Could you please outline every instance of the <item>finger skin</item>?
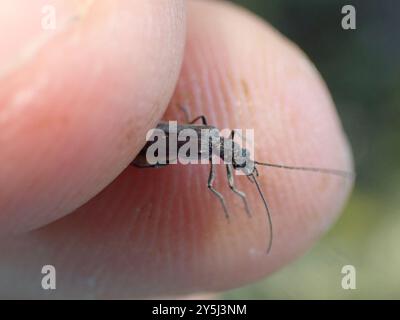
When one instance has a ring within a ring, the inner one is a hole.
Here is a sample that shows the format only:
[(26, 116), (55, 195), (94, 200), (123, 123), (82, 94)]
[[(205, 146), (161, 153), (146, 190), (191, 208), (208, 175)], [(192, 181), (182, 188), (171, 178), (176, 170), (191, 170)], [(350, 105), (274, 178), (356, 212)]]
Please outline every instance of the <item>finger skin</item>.
[[(56, 29), (51, 32), (41, 28), (40, 20), (43, 1), (30, 1), (28, 10), (13, 10), (11, 18), (2, 23), (9, 27), (11, 36), (5, 39), (10, 42), (10, 50), (5, 42), (0, 54), (4, 61), (0, 66), (0, 151), (0, 235), (16, 233), (42, 226), (63, 216), (85, 203), (113, 180), (129, 163), (142, 146), (145, 134), (159, 119), (166, 109), (178, 78), (184, 48), (185, 22), (183, 1), (110, 1), (54, 1), (58, 19)], [(26, 22), (30, 28), (18, 27), (26, 12), (30, 12), (29, 18), (36, 23)], [(14, 2), (3, 6), (13, 6)]]
[[(207, 291), (220, 291), (254, 281), (274, 271), (306, 250), (335, 220), (351, 188), (351, 182), (335, 177), (301, 172), (285, 171), (260, 167), (260, 181), (270, 205), (275, 236), (271, 253), (266, 255), (268, 235), (264, 208), (254, 187), (244, 176), (234, 176), (238, 187), (247, 194), (253, 217), (247, 217), (240, 199), (228, 189), (224, 167), (219, 167), (215, 187), (224, 194), (231, 214), (231, 223), (227, 224), (220, 202), (207, 189), (208, 166), (198, 165), (186, 166), (172, 165), (158, 170), (129, 168), (96, 197), (70, 215), (23, 238), (14, 239), (7, 254), (2, 253), (10, 267), (27, 260), (29, 267), (22, 270), (15, 267), (7, 279), (18, 277), (30, 294), (43, 294), (35, 288), (32, 278), (41, 265), (52, 263), (60, 270), (58, 281), (64, 286), (53, 296), (110, 298), (149, 297)], [(210, 123), (220, 128), (255, 128), (255, 159), (292, 165), (329, 167), (352, 171), (351, 153), (329, 94), (317, 72), (300, 50), (266, 24), (247, 12), (222, 2), (190, 1), (188, 5), (188, 35), (183, 68), (176, 91), (165, 119), (183, 119), (182, 114), (176, 106), (178, 102), (189, 106), (192, 116), (206, 115)], [(12, 280), (7, 280), (4, 285), (11, 286)]]

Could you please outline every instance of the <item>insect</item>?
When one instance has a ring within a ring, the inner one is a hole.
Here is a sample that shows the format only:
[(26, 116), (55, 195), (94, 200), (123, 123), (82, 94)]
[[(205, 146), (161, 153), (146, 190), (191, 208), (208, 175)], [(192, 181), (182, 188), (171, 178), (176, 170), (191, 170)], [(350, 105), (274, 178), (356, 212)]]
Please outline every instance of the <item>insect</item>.
[[(228, 184), (230, 189), (238, 196), (242, 199), (247, 214), (250, 216), (250, 212), (245, 193), (236, 188), (234, 180), (234, 170), (239, 170), (253, 183), (254, 183), (264, 205), (268, 222), (269, 230), (269, 240), (267, 250), (267, 255), (272, 248), (273, 236), (273, 227), (271, 215), (268, 203), (260, 185), (257, 179), (259, 173), (257, 169), (257, 165), (265, 166), (283, 169), (307, 171), (316, 172), (340, 176), (346, 178), (351, 178), (353, 174), (345, 171), (333, 169), (310, 167), (302, 167), (292, 166), (263, 162), (252, 160), (250, 152), (246, 149), (239, 146), (234, 140), (236, 130), (232, 130), (228, 138), (220, 136), (216, 127), (208, 125), (207, 118), (203, 115), (194, 119), (187, 124), (179, 124), (172, 130), (167, 122), (161, 122), (157, 125), (156, 129), (164, 133), (167, 149), (173, 144), (172, 137), (176, 140), (176, 135), (184, 130), (189, 129), (196, 134), (197, 139), (198, 151), (194, 156), (199, 159), (208, 158), (210, 165), (210, 170), (207, 184), (208, 188), (219, 200), (222, 206), (227, 220), (229, 221), (229, 213), (223, 195), (218, 191), (214, 187), (216, 165), (212, 160), (212, 156), (214, 155), (222, 159), (226, 169)], [(148, 141), (131, 164), (136, 167), (143, 168), (152, 168), (161, 167), (173, 163), (176, 159), (166, 153), (162, 162), (153, 163), (149, 163), (147, 155), (154, 141)], [(178, 140), (175, 145), (178, 150), (186, 143)], [(200, 130), (208, 132), (205, 136), (200, 134)], [(201, 124), (194, 124), (201, 119)]]

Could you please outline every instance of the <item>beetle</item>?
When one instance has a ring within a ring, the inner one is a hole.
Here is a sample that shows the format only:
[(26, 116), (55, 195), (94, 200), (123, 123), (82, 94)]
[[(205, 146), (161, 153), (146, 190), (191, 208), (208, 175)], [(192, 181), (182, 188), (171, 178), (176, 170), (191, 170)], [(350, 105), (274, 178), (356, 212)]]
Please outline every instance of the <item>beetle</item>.
[[(226, 168), (228, 184), (231, 190), (242, 199), (247, 213), (250, 217), (250, 212), (245, 193), (237, 189), (234, 182), (234, 170), (238, 170), (248, 177), (251, 182), (255, 184), (265, 208), (269, 227), (269, 241), (267, 249), (268, 254), (272, 248), (273, 236), (273, 232), (272, 221), (269, 206), (257, 178), (260, 175), (257, 169), (257, 165), (273, 167), (282, 169), (308, 171), (334, 175), (346, 178), (353, 178), (353, 173), (341, 170), (324, 168), (283, 165), (252, 160), (250, 152), (234, 141), (236, 131), (232, 130), (228, 138), (221, 136), (217, 128), (208, 124), (206, 117), (202, 114), (186, 124), (179, 124), (172, 126), (167, 122), (160, 122), (155, 129), (162, 133), (166, 148), (166, 152), (161, 156), (161, 162), (158, 156), (158, 162), (149, 161), (149, 150), (157, 141), (147, 141), (145, 145), (130, 165), (141, 168), (155, 168), (165, 166), (176, 162), (179, 158), (176, 152), (173, 157), (169, 151), (174, 145), (177, 151), (185, 145), (188, 141), (184, 141), (176, 138), (185, 130), (192, 133), (196, 146), (197, 153), (190, 155), (192, 159), (201, 160), (209, 160), (210, 166), (210, 170), (207, 184), (208, 188), (220, 201), (224, 211), (226, 219), (229, 221), (229, 213), (223, 195), (218, 191), (214, 187), (216, 163), (212, 160), (214, 155), (222, 159)], [(201, 124), (194, 123), (201, 120)]]

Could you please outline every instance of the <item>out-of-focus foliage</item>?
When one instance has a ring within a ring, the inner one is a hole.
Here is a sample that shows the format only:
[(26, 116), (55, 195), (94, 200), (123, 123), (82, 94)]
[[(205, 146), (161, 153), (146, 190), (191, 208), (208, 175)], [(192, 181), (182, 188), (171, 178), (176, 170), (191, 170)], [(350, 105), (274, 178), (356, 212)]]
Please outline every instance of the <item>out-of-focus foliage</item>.
[[(225, 298), (252, 298), (256, 299), (273, 298), (400, 298), (400, 31), (400, 1), (392, 0), (381, 1), (375, 0), (354, 1), (280, 0), (261, 1), (257, 0), (231, 0), (263, 17), (277, 29), (301, 47), (315, 64), (325, 80), (331, 92), (354, 152), (357, 176), (355, 190), (343, 215), (335, 227), (304, 257), (262, 282), (226, 293)], [(357, 30), (343, 30), (341, 26), (341, 7), (350, 3), (356, 7)], [(341, 289), (342, 265), (353, 264), (357, 271), (357, 290), (345, 290)]]

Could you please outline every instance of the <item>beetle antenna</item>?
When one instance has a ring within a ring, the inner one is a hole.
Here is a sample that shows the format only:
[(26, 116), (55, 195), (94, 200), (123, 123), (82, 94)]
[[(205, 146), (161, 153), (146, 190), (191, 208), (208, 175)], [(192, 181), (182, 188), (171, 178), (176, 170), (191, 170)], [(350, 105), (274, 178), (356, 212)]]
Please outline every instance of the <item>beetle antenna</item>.
[(346, 178), (354, 178), (355, 174), (354, 173), (341, 170), (324, 168), (310, 167), (300, 167), (284, 165), (269, 163), (254, 161), (255, 164), (259, 165), (272, 167), (284, 169), (297, 170), (306, 171), (317, 172), (326, 174), (330, 174), (340, 176)]
[(269, 254), (270, 251), (272, 246), (273, 236), (273, 229), (271, 215), (270, 213), (268, 204), (263, 193), (260, 185), (254, 174), (251, 174), (251, 176), (256, 185), (258, 191), (261, 197), (265, 207), (268, 220), (269, 228), (269, 242), (267, 250), (267, 254)]

